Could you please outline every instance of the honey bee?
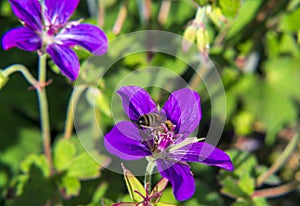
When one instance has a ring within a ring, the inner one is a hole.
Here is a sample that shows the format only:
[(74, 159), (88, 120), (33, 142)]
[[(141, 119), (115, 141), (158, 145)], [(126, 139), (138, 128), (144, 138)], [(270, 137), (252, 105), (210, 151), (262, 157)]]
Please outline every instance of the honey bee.
[[(166, 116), (162, 114), (156, 113), (148, 113), (150, 114), (146, 114), (139, 117), (136, 122), (140, 129), (149, 129), (151, 130), (146, 133), (149, 135), (153, 138), (153, 143), (150, 145), (149, 145), (152, 151), (155, 151), (162, 137), (161, 138), (161, 134), (166, 133), (174, 129), (174, 126), (170, 120), (167, 120)], [(147, 139), (147, 137), (144, 138)]]
[(164, 123), (165, 120), (164, 120), (163, 116), (157, 113), (148, 113), (150, 114), (143, 115), (138, 118), (137, 123), (141, 128), (157, 128), (161, 126), (161, 123)]
[(166, 119), (166, 117), (160, 114), (156, 113), (148, 113), (150, 114), (143, 115), (138, 118), (137, 123), (140, 128), (147, 128), (158, 129), (162, 129), (162, 124), (164, 124), (168, 130), (172, 130), (173, 126), (172, 122), (171, 121)]

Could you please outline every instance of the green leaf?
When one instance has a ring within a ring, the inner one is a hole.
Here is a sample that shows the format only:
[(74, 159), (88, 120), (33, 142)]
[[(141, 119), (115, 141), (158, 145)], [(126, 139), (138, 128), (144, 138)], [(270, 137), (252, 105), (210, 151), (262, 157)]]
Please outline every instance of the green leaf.
[(234, 206), (253, 206), (251, 201), (252, 200), (243, 198), (239, 198), (231, 205)]
[(235, 116), (233, 120), (233, 124), (235, 129), (235, 133), (238, 135), (246, 135), (251, 134), (252, 130), (252, 125), (254, 122), (254, 117), (253, 113), (246, 111), (241, 111)]
[[(281, 37), (280, 46), (280, 51), (282, 54), (286, 54), (288, 53), (292, 54), (295, 58), (295, 60), (299, 60), (300, 55), (300, 51), (299, 46), (296, 41), (295, 37), (291, 34), (285, 34)], [(300, 29), (299, 30), (300, 32)]]
[(297, 32), (300, 28), (299, 24), (300, 8), (298, 8), (292, 12), (285, 15), (284, 15), (279, 24), (279, 29), (286, 32)]
[(93, 158), (92, 158), (88, 153), (84, 152), (75, 157), (72, 161), (70, 167), (69, 167), (67, 172), (67, 176), (74, 177), (76, 177), (80, 179), (90, 179), (94, 178), (99, 177), (100, 173), (101, 166), (93, 159), (94, 157), (98, 158), (99, 160), (101, 157), (102, 156), (95, 154), (97, 153), (92, 154)]
[(276, 135), (284, 125), (294, 123), (296, 120), (297, 112), (295, 103), (288, 98), (288, 92), (282, 92), (281, 90), (274, 88), (274, 84), (270, 84), (263, 79), (259, 79), (256, 75), (246, 75), (235, 85), (234, 90), (241, 98), (243, 100), (244, 108), (247, 112), (251, 112), (255, 117), (256, 120), (262, 123), (264, 129), (267, 133), (266, 143), (270, 145), (274, 143)]
[(64, 176), (62, 179), (61, 185), (65, 190), (67, 196), (74, 196), (79, 194), (81, 187), (80, 181), (76, 177)]
[(12, 138), (7, 138), (1, 141), (2, 146), (6, 147), (5, 148), (1, 148), (0, 159), (1, 164), (6, 165), (10, 166), (9, 167), (10, 172), (17, 174), (19, 170), (20, 164), (20, 162), (26, 158), (28, 154), (40, 153), (41, 151), (41, 145), (42, 145), (40, 132), (37, 130), (30, 128), (21, 128), (18, 134), (17, 135), (19, 138), (13, 141), (18, 141), (18, 143), (10, 146), (5, 145), (7, 139), (11, 139)]
[(53, 162), (54, 160), (54, 165), (57, 171), (61, 171), (65, 170), (70, 167), (73, 158), (76, 152), (76, 149), (73, 143), (68, 140), (62, 139), (61, 139), (57, 141), (55, 146), (54, 149), (54, 157)]
[(269, 206), (270, 205), (266, 199), (266, 198), (261, 197), (257, 197), (252, 199), (253, 203), (253, 206)]
[(248, 199), (253, 192), (255, 188), (255, 177), (253, 176), (257, 163), (257, 161), (254, 156), (244, 152), (233, 150), (227, 152), (232, 160), (235, 167), (234, 171), (230, 172), (222, 170), (219, 179), (222, 186), (221, 193), (225, 194), (234, 198), (244, 197)]
[(22, 160), (20, 167), (22, 172), (29, 174), (31, 168), (33, 165), (41, 170), (43, 174), (45, 177), (49, 177), (50, 175), (50, 168), (47, 161), (45, 156), (43, 155), (39, 155), (31, 154), (33, 155), (29, 155), (23, 162)]
[(255, 169), (258, 163), (257, 164), (257, 160), (254, 155), (251, 154), (246, 152), (234, 150), (228, 150), (230, 151), (226, 151), (226, 152), (230, 157), (233, 162), (234, 166), (235, 166), (234, 171), (233, 173), (223, 170), (221, 171), (229, 175), (235, 174), (233, 175), (243, 176), (249, 174), (253, 174), (253, 172)]
[(265, 64), (264, 70), (266, 74), (266, 77), (267, 83), (270, 87), (275, 89), (275, 90), (279, 91), (289, 97), (296, 98), (300, 101), (300, 93), (298, 88), (300, 88), (300, 72), (299, 67), (300, 63), (300, 59), (296, 58), (285, 57), (281, 57), (279, 58), (273, 59), (269, 61)]
[(101, 198), (103, 198), (106, 192), (108, 187), (109, 187), (109, 184), (106, 182), (102, 182), (97, 188), (94, 193), (94, 194), (92, 198), (92, 202), (96, 203), (101, 201)]
[(173, 194), (172, 188), (169, 188), (169, 187), (165, 189), (160, 200), (160, 202), (166, 202), (170, 204), (173, 204), (178, 205), (178, 203)]
[(278, 56), (280, 52), (280, 46), (278, 38), (278, 34), (275, 31), (271, 30), (272, 31), (268, 31), (266, 37), (266, 43), (267, 43), (266, 47), (267, 53), (269, 58), (274, 58)]
[(242, 190), (234, 178), (227, 176), (221, 180), (221, 182), (223, 186), (221, 190), (221, 193), (229, 196), (235, 198), (242, 197), (246, 197), (248, 196), (246, 192)]
[[(45, 175), (42, 167), (34, 161), (30, 166), (28, 171), (27, 177), (23, 176), (24, 177), (20, 178), (24, 180), (18, 184), (22, 184), (22, 193), (14, 199), (12, 201), (8, 201), (9, 203), (8, 205), (14, 206), (25, 205), (46, 205), (48, 201), (52, 198), (57, 190), (54, 180)], [(24, 179), (28, 179), (25, 182)]]
[(267, 86), (262, 89), (264, 99), (261, 102), (261, 107), (256, 110), (259, 111), (265, 111), (259, 114), (258, 114), (260, 119), (266, 124), (268, 134), (265, 142), (269, 145), (272, 145), (275, 141), (275, 134), (281, 130), (285, 124), (295, 122), (297, 119), (297, 114), (296, 105), (292, 101), (287, 98), (287, 96)]
[(255, 188), (255, 181), (254, 177), (251, 177), (250, 174), (245, 174), (247, 175), (240, 176), (240, 179), (238, 183), (239, 188), (249, 196), (254, 192)]
[(225, 16), (231, 17), (235, 17), (237, 14), (240, 7), (240, 0), (218, 0), (218, 2), (221, 8), (222, 12)]
[[(238, 10), (238, 14), (236, 18), (232, 20), (231, 21), (232, 24), (228, 33), (226, 36), (226, 39), (230, 39), (236, 37), (237, 33), (243, 29), (255, 16), (256, 13), (263, 1), (259, 0), (246, 0), (248, 1), (243, 1), (243, 2), (240, 9)], [(222, 1), (225, 5), (227, 1), (226, 0), (222, 0)]]

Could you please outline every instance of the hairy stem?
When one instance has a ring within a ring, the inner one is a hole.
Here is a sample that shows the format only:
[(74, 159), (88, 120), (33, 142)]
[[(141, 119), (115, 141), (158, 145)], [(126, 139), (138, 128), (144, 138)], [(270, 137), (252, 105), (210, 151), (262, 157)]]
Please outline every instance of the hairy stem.
[(51, 152), (51, 145), (50, 128), (49, 119), (48, 102), (47, 100), (46, 89), (42, 86), (46, 84), (45, 79), (46, 81), (46, 54), (42, 54), (44, 55), (39, 56), (39, 83), (41, 87), (36, 89), (37, 93), (39, 106), (40, 114), (40, 118), (42, 134), (44, 151), (49, 165), (51, 170), (51, 174), (53, 171), (53, 166)]
[(81, 85), (76, 87), (75, 87), (73, 91), (72, 95), (69, 101), (66, 117), (65, 126), (64, 137), (65, 139), (69, 139), (71, 137), (73, 129), (73, 124), (74, 110), (78, 102), (79, 98), (81, 94), (87, 86), (85, 85)]

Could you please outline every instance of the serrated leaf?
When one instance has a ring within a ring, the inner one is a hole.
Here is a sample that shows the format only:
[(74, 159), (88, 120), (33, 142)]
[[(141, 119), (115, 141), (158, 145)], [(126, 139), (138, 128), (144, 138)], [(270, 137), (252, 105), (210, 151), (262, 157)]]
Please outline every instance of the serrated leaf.
[(222, 186), (221, 192), (225, 194), (235, 198), (242, 197), (247, 198), (253, 193), (255, 186), (255, 181), (253, 176), (257, 163), (257, 161), (254, 156), (248, 153), (234, 150), (231, 150), (227, 152), (231, 158), (236, 169), (232, 173), (223, 170), (219, 172), (222, 174), (218, 177)]
[(143, 199), (140, 195), (133, 191), (139, 191), (145, 198), (146, 196), (146, 192), (144, 187), (143, 186), (135, 176), (123, 165), (122, 165), (124, 176), (127, 188), (131, 198), (134, 202), (139, 202), (143, 200)]
[(43, 155), (37, 155), (33, 154), (35, 155), (29, 155), (26, 159), (22, 161), (20, 167), (22, 172), (23, 171), (25, 173), (29, 173), (32, 166), (34, 166), (40, 169), (45, 177), (49, 177), (50, 175), (50, 169), (47, 161), (45, 156)]
[(222, 193), (234, 198), (243, 197), (248, 197), (248, 194), (240, 188), (236, 180), (231, 177), (227, 176), (221, 180), (221, 182), (223, 186), (221, 190), (221, 194)]
[(238, 184), (239, 188), (249, 196), (254, 192), (255, 188), (255, 182), (254, 177), (252, 177), (248, 174), (241, 176), (240, 177)]
[(79, 182), (78, 178), (66, 176), (65, 175), (62, 179), (61, 185), (65, 190), (67, 196), (74, 196), (79, 194), (81, 187), (80, 180)]
[(92, 158), (88, 153), (84, 152), (75, 157), (72, 161), (70, 167), (69, 167), (67, 172), (67, 176), (74, 177), (76, 177), (80, 179), (90, 179), (94, 178), (99, 177), (100, 173), (101, 166), (93, 159)]
[(74, 144), (68, 140), (63, 139), (59, 139), (61, 140), (58, 140), (54, 148), (54, 157), (53, 162), (54, 160), (54, 165), (57, 171), (61, 171), (65, 170), (70, 167), (71, 163), (72, 163), (72, 159), (74, 156), (76, 152), (76, 149)]

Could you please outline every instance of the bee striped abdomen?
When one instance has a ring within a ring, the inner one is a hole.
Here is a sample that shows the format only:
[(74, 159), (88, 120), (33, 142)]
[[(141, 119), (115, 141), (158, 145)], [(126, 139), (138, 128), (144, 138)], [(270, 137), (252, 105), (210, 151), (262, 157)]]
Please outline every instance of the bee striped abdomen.
[(160, 126), (163, 121), (163, 120), (162, 116), (156, 113), (151, 113), (149, 114), (143, 115), (138, 118), (137, 122), (140, 127), (156, 127)]

